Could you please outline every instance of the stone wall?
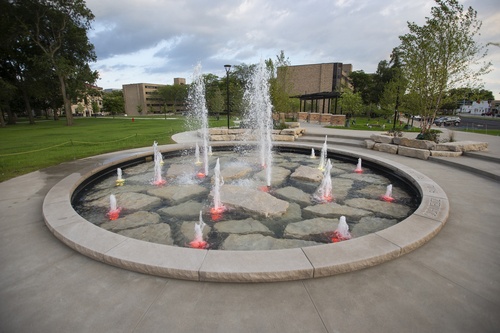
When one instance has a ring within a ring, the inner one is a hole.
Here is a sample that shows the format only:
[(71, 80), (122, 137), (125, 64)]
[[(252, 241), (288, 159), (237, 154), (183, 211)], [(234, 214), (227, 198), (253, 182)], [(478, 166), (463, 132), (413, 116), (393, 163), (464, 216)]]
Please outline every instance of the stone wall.
[[(209, 128), (209, 141), (256, 141), (257, 139), (256, 135), (253, 130), (249, 129), (238, 129), (216, 128)], [(297, 138), (305, 133), (305, 129), (298, 127), (294, 127), (281, 130), (272, 130), (272, 141), (293, 141)], [(197, 135), (201, 137), (201, 131)]]
[(437, 144), (433, 141), (412, 139), (403, 137), (397, 137), (381, 134), (373, 134), (369, 140), (365, 140), (367, 148), (384, 152), (422, 159), (427, 160), (429, 156), (444, 157), (456, 157), (461, 156), (463, 152), (470, 151), (480, 151), (487, 150), (488, 143), (482, 142), (465, 141), (459, 142), (452, 142), (441, 144)]
[(323, 113), (317, 113), (299, 112), (298, 117), (299, 121), (322, 124), (324, 125), (341, 126), (345, 126), (346, 116), (344, 115), (333, 114)]

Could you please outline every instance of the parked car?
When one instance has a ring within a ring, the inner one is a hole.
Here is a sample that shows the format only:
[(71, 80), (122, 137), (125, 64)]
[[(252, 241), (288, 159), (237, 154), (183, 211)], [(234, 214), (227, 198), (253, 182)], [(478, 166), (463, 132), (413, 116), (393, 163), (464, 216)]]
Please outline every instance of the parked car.
[(461, 120), (459, 117), (453, 116), (449, 116), (445, 117), (441, 117), (434, 120), (434, 124), (438, 126), (445, 126), (452, 125), (457, 126), (460, 124)]
[(415, 115), (411, 117), (414, 119), (412, 120), (416, 120), (419, 121), (423, 118), (419, 115)]

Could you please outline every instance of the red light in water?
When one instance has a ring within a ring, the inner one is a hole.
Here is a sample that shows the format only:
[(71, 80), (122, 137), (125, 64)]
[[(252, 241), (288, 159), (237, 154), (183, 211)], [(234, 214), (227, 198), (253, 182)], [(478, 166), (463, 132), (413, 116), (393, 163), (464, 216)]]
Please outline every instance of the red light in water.
[(218, 221), (221, 219), (222, 219), (223, 212), (225, 211), (225, 207), (224, 206), (220, 206), (222, 207), (216, 208), (212, 207), (210, 210), (211, 216), (212, 221)]
[(355, 169), (354, 173), (355, 172), (357, 173), (361, 173), (364, 171), (361, 169)]
[(157, 186), (161, 186), (165, 184), (166, 184), (166, 180), (162, 179), (155, 181), (152, 183)]
[(270, 191), (270, 186), (262, 186), (258, 188), (260, 189), (259, 190), (263, 192), (269, 193)]
[(380, 197), (382, 198), (381, 199), (387, 202), (391, 202), (395, 201), (395, 199), (389, 196), (384, 195)]
[(321, 199), (323, 202), (332, 202), (333, 200), (333, 196), (329, 195), (330, 196), (322, 196)]
[(202, 249), (206, 249), (208, 247), (208, 243), (206, 241), (194, 240), (189, 243), (189, 244), (191, 248)]
[(121, 211), (121, 208), (117, 208), (116, 210), (111, 210), (107, 213), (107, 217), (108, 216), (110, 220), (115, 220), (119, 218), (119, 215)]
[(344, 237), (336, 230), (335, 230), (331, 239), (332, 242), (335, 243), (340, 242), (346, 240), (348, 240), (352, 237)]
[(200, 172), (198, 172), (196, 176), (198, 177), (196, 178), (202, 179), (206, 177), (206, 175), (204, 173)]

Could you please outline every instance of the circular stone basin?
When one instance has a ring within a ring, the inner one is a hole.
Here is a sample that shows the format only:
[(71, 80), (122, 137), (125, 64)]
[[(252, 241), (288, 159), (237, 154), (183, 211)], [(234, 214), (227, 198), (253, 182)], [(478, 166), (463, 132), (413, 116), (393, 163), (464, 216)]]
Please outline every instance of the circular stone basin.
[[(203, 250), (146, 242), (104, 230), (83, 218), (73, 210), (71, 201), (75, 192), (90, 179), (113, 169), (135, 163), (139, 160), (151, 161), (151, 148), (145, 148), (142, 152), (134, 153), (138, 150), (122, 152), (121, 156), (98, 167), (69, 175), (51, 189), (44, 200), (43, 213), (47, 225), (56, 237), (75, 250), (96, 260), (127, 269), (144, 273), (167, 277), (201, 281), (238, 282), (265, 282), (303, 279), (327, 276), (369, 267), (400, 256), (413, 250), (426, 242), (439, 232), (448, 217), (449, 205), (446, 194), (439, 186), (426, 176), (406, 166), (367, 154), (360, 154), (338, 149), (329, 150), (329, 154), (334, 154), (354, 161), (358, 158), (412, 184), (421, 197), (421, 203), (411, 216), (391, 227), (344, 242), (278, 250), (235, 251)], [(274, 144), (285, 150), (322, 149), (318, 145), (289, 143)], [(188, 145), (169, 145), (160, 147), (161, 152), (167, 156), (192, 147)], [(211, 146), (220, 149), (227, 148), (229, 143), (219, 143)]]

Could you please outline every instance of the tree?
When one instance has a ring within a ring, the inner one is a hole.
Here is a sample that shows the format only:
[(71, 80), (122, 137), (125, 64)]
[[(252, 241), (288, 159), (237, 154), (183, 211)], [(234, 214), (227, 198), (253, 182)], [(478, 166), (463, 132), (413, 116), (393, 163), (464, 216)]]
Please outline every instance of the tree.
[(23, 34), (29, 36), (29, 41), (41, 51), (42, 56), (37, 58), (38, 64), (45, 67), (49, 71), (54, 72), (59, 82), (68, 126), (73, 125), (73, 120), (71, 108), (71, 99), (77, 99), (86, 89), (86, 83), (93, 84), (98, 77), (97, 72), (90, 70), (88, 63), (96, 60), (93, 46), (89, 41), (86, 33), (94, 17), (92, 13), (86, 6), (84, 0), (12, 0), (12, 4), (16, 7), (16, 18), (19, 23)]
[(354, 71), (349, 74), (350, 78), (354, 87), (353, 92), (356, 93), (360, 93), (364, 104), (368, 105), (375, 102), (374, 97), (373, 99), (374, 83), (373, 74), (367, 74), (362, 70)]
[[(276, 60), (273, 62), (271, 58), (265, 61), (267, 67), (270, 73), (270, 80), (269, 78), (271, 100), (275, 111), (280, 112), (289, 112), (293, 108), (293, 104), (288, 92), (292, 90), (291, 82), (287, 78), (287, 74), (288, 68), (291, 64), (289, 58), (285, 56), (284, 51), (281, 50), (280, 54), (276, 56)], [(277, 80), (279, 76), (281, 80)]]
[(348, 116), (353, 116), (357, 115), (361, 113), (363, 109), (363, 101), (360, 93), (354, 93), (348, 90), (342, 93), (342, 97), (340, 98), (339, 103), (344, 113), (350, 115)]
[(123, 113), (125, 108), (125, 104), (123, 94), (124, 93), (120, 90), (116, 90), (108, 93), (104, 93), (103, 96), (103, 111), (107, 113), (109, 113), (113, 115)]
[(477, 19), (477, 12), (470, 7), (466, 10), (455, 0), (436, 0), (437, 5), (431, 9), (431, 17), (427, 17), (425, 25), (421, 26), (408, 22), (409, 33), (399, 37), (402, 43), (399, 47), (404, 77), (408, 80), (407, 93), (411, 94), (413, 104), (412, 108), (418, 110), (424, 116), (420, 126), (423, 134), (430, 132), (430, 128), (448, 90), (460, 86), (466, 86), (471, 87), (478, 84), (480, 76), (488, 72), (491, 64), (483, 61), (487, 52), (486, 47), (476, 42), (475, 38), (481, 27), (481, 21)]
[(188, 87), (190, 86), (178, 84), (173, 85), (167, 85), (159, 87), (157, 93), (163, 100), (165, 104), (172, 105), (172, 112), (176, 113), (177, 106), (185, 103), (187, 98), (188, 92)]

